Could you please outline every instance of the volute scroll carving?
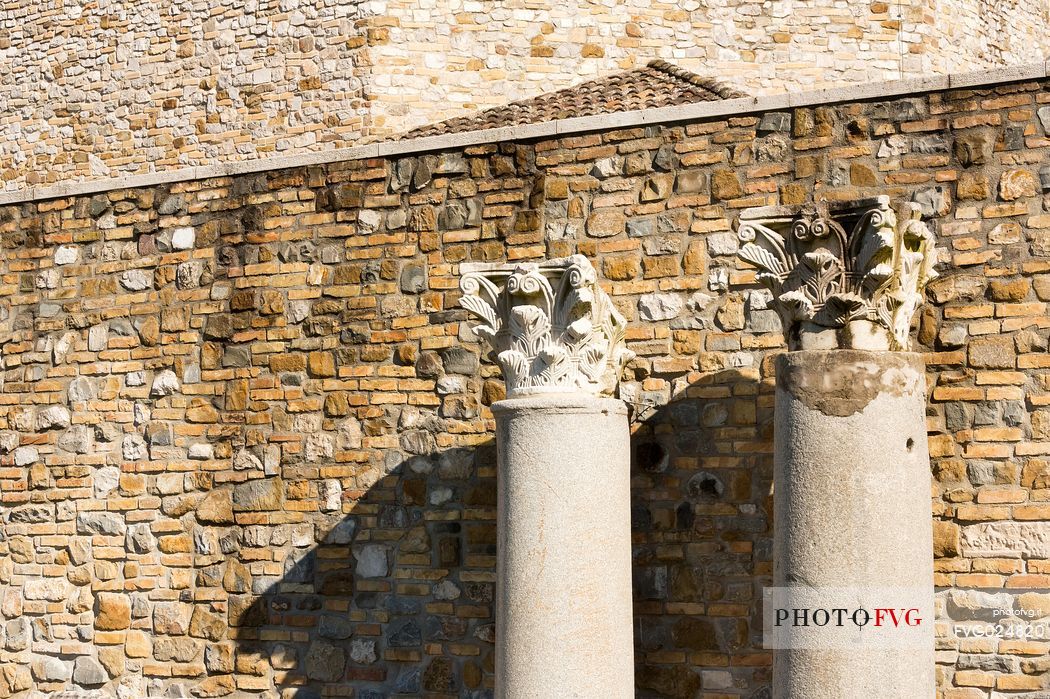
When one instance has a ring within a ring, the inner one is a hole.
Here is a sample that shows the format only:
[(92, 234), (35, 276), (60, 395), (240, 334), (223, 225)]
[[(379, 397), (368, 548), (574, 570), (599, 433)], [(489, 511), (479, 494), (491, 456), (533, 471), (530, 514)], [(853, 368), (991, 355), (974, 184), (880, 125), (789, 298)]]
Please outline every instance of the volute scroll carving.
[(597, 282), (595, 270), (584, 256), (574, 256), (537, 263), (461, 265), (461, 306), (480, 320), (472, 329), (491, 348), (490, 355), (501, 367), (509, 398), (538, 393), (581, 391), (597, 395), (613, 395), (625, 365), (635, 355), (625, 347), (626, 322)]
[(926, 284), (937, 275), (935, 241), (916, 204), (903, 204), (899, 214), (891, 208), (888, 196), (834, 204), (819, 202), (794, 210), (783, 207), (764, 207), (742, 211), (737, 232), (743, 244), (737, 255), (758, 268), (757, 280), (772, 291), (774, 304), (782, 320), (789, 349), (859, 349), (908, 350), (911, 319), (923, 301)]

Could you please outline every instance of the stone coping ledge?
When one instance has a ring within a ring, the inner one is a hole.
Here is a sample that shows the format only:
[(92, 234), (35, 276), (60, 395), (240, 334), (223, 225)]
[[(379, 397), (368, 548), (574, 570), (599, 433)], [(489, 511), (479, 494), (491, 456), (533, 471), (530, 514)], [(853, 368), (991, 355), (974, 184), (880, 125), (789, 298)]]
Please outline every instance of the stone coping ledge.
[(474, 145), (534, 139), (612, 129), (752, 114), (801, 107), (870, 100), (973, 87), (987, 87), (1014, 82), (1042, 79), (1050, 76), (1050, 62), (1048, 61), (978, 71), (854, 85), (621, 112), (394, 141), (387, 141), (352, 147), (176, 169), (167, 171), (45, 185), (0, 192), (0, 205), (36, 201), (125, 189), (362, 159), (422, 153)]

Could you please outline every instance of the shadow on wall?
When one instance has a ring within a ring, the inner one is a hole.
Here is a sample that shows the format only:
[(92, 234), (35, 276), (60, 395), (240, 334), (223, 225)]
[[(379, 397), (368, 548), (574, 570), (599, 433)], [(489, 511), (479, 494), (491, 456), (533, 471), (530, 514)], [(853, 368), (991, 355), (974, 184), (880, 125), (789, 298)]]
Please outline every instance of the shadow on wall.
[[(760, 367), (718, 370), (677, 381), (675, 395), (658, 409), (638, 409), (632, 442), (632, 510), (636, 671), (636, 696), (642, 698), (669, 697), (691, 699), (702, 690), (755, 699), (769, 698), (772, 656), (761, 648), (761, 589), (772, 581), (773, 363), (769, 355)], [(639, 397), (643, 405), (648, 397), (643, 392)]]
[[(260, 688), (271, 686), (268, 673), (284, 698), (313, 699), (325, 696), (352, 696), (356, 699), (379, 699), (393, 695), (456, 696), (483, 699), (491, 696), (492, 655), (495, 539), (495, 479), (480, 474), (495, 473), (495, 444), (492, 440), (474, 449), (458, 448), (412, 457), (396, 466), (357, 498), (351, 512), (328, 532), (317, 532), (318, 545), (312, 548), (313, 532), (285, 559), (279, 580), (257, 580), (265, 589), (245, 590), (238, 604), (231, 598), (230, 617), (237, 644), (237, 673), (259, 676)], [(246, 528), (244, 536), (266, 535), (270, 528)]]
[[(285, 560), (280, 579), (246, 579), (241, 593), (230, 597), (239, 684), (257, 676), (260, 690), (275, 685), (284, 697), (302, 699), (351, 695), (358, 699), (411, 695), (481, 698), (492, 697), (495, 531), (495, 444), (490, 441), (475, 449), (453, 449), (409, 458), (357, 497), (352, 512), (311, 545), (312, 535)], [(760, 383), (758, 370), (723, 370), (705, 375), (658, 409), (635, 406), (632, 443), (632, 512), (637, 680), (637, 697), (694, 697), (703, 688), (755, 699), (767, 697), (771, 657), (761, 649), (760, 595), (771, 573), (772, 383)], [(244, 536), (266, 536), (270, 527), (248, 527)], [(640, 401), (659, 399), (642, 393)]]

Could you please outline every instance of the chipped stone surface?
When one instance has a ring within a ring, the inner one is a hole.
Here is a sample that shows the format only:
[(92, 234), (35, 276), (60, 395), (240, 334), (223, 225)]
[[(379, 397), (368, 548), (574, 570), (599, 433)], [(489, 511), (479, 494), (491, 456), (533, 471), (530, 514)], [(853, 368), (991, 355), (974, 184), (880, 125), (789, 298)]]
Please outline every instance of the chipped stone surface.
[(783, 389), (807, 407), (832, 417), (847, 417), (862, 411), (879, 395), (899, 396), (912, 394), (924, 379), (919, 355), (912, 353), (879, 353), (843, 350), (800, 354), (787, 354), (778, 359)]
[(999, 196), (1005, 201), (1013, 201), (1025, 197), (1031, 197), (1035, 196), (1039, 188), (1036, 178), (1030, 171), (1018, 169), (1014, 169), (1003, 172), (999, 184)]
[(337, 646), (318, 640), (311, 645), (305, 657), (305, 668), (307, 676), (312, 679), (331, 682), (341, 680), (346, 662), (345, 652)]
[(86, 401), (91, 399), (97, 396), (94, 381), (88, 377), (78, 377), (70, 382), (67, 392), (67, 396), (70, 403)]
[(119, 486), (120, 470), (114, 466), (104, 466), (95, 471), (92, 478), (94, 491), (96, 498), (104, 498)]
[(72, 665), (66, 661), (59, 658), (47, 656), (42, 656), (33, 661), (32, 666), (32, 673), (35, 678), (43, 682), (64, 682), (69, 680), (72, 674)]
[(1017, 558), (1021, 557), (1042, 558), (1050, 558), (1050, 522), (1015, 522), (1007, 521), (972, 524), (962, 528), (961, 537), (961, 545), (965, 555), (981, 558)]
[(158, 397), (169, 396), (177, 392), (180, 388), (178, 378), (174, 372), (170, 370), (165, 370), (160, 372), (154, 377), (150, 392), (151, 396)]
[(126, 289), (130, 291), (139, 291), (147, 289), (152, 286), (152, 276), (148, 271), (134, 269), (124, 272), (120, 277), (120, 284)]
[(77, 516), (76, 523), (78, 533), (87, 534), (116, 535), (124, 535), (126, 531), (126, 526), (123, 519), (119, 514), (103, 512), (84, 512)]
[(51, 406), (38, 412), (36, 418), (36, 427), (38, 431), (44, 431), (52, 429), (62, 429), (70, 426), (71, 422), (71, 415), (68, 409), (63, 406)]
[(81, 656), (76, 659), (73, 668), (73, 680), (77, 685), (90, 687), (102, 685), (109, 680), (109, 676), (100, 663), (96, 660), (87, 656)]
[(191, 227), (182, 227), (174, 230), (171, 236), (171, 246), (173, 250), (187, 250), (193, 248), (196, 237), (195, 230)]
[(280, 478), (265, 478), (251, 481), (235, 486), (233, 493), (234, 510), (257, 511), (278, 510), (283, 503), (284, 491), (283, 483)]
[(59, 578), (45, 578), (41, 579), (27, 580), (21, 591), (27, 601), (40, 600), (55, 601), (64, 600), (69, 591), (69, 585), (66, 580)]
[(121, 444), (121, 453), (124, 459), (131, 461), (140, 460), (146, 458), (148, 452), (146, 442), (139, 434), (129, 434), (124, 437)]
[(59, 448), (77, 454), (86, 454), (90, 452), (95, 443), (95, 434), (94, 429), (86, 425), (76, 425), (65, 431), (58, 439), (56, 443)]
[(214, 457), (214, 449), (212, 445), (204, 443), (196, 443), (190, 445), (187, 449), (187, 454), (188, 458), (196, 460), (208, 460)]
[(0, 454), (9, 454), (16, 448), (19, 443), (19, 437), (18, 433), (11, 431), (2, 431), (0, 434)]
[(350, 658), (353, 662), (365, 665), (374, 663), (378, 658), (376, 651), (376, 643), (374, 640), (362, 639), (355, 639), (351, 642), (350, 651)]
[(638, 301), (638, 308), (640, 319), (647, 321), (661, 321), (668, 320), (678, 317), (684, 307), (684, 302), (680, 296), (672, 294), (649, 294), (641, 297)]
[(34, 447), (25, 446), (27, 447), (19, 447), (14, 450), (13, 459), (16, 466), (25, 466), (34, 463), (39, 460), (39, 451)]
[(385, 576), (388, 570), (387, 555), (387, 548), (381, 545), (367, 545), (354, 552), (354, 555), (357, 560), (357, 574), (365, 578), (373, 578)]
[(57, 248), (54, 259), (56, 265), (64, 265), (75, 264), (79, 259), (79, 247), (72, 245), (65, 245)]
[(342, 487), (338, 479), (327, 479), (319, 485), (320, 494), (323, 502), (321, 509), (325, 511), (341, 511)]

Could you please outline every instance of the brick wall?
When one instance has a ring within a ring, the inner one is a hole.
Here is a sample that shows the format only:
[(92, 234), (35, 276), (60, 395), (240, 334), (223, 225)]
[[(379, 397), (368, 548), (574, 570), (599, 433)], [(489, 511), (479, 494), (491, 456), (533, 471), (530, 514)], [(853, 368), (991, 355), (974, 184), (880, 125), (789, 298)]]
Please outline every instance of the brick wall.
[(714, 3), (673, 3), (645, 0), (625, 5), (584, 0), (550, 3), (411, 2), (407, 0), (218, 3), (213, 0), (164, 1), (127, 10), (105, 2), (70, 8), (17, 0), (0, 11), (0, 189), (203, 165), (346, 146), (623, 70), (658, 57), (756, 94), (976, 69), (1043, 60), (1050, 47), (1045, 3), (1022, 0), (960, 0), (812, 2), (736, 0)]
[[(965, 624), (992, 619), (1002, 606), (1048, 614), (1050, 577), (1050, 319), (1050, 200), (1043, 193), (1050, 146), (1047, 84), (1026, 84), (603, 133), (183, 183), (0, 207), (0, 327), (4, 382), (0, 395), (0, 696), (112, 682), (135, 697), (179, 685), (201, 697), (299, 687), (324, 695), (488, 697), (492, 680), (495, 472), (490, 404), (503, 394), (497, 370), (481, 353), (456, 305), (459, 263), (586, 254), (628, 321), (633, 360), (621, 393), (633, 406), (633, 522), (638, 696), (764, 697), (770, 677), (770, 653), (762, 649), (757, 600), (771, 573), (772, 357), (783, 348), (778, 323), (751, 271), (735, 260), (734, 218), (744, 207), (881, 194), (922, 204), (944, 252), (914, 333), (929, 366), (929, 435), (935, 481), (932, 502), (942, 614)], [(1047, 642), (949, 638), (944, 620), (937, 665), (944, 699), (1035, 697), (1047, 689)]]

